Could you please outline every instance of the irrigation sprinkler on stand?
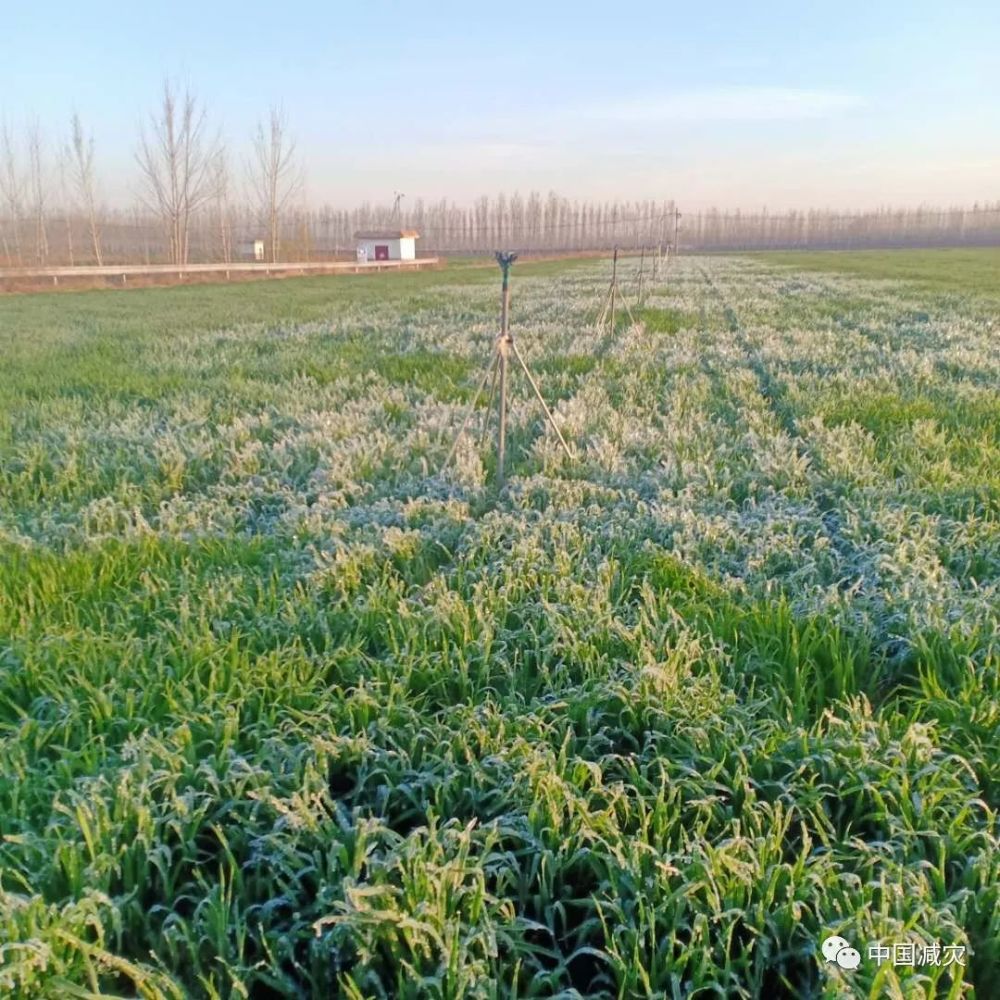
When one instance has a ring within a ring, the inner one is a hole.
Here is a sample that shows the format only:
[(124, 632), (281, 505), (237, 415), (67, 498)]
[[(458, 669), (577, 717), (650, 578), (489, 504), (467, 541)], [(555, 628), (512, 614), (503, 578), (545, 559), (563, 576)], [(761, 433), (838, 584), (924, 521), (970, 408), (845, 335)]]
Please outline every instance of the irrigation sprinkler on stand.
[(456, 452), (459, 441), (467, 429), (486, 384), (490, 381), (490, 392), (480, 436), (480, 446), (485, 442), (494, 399), (497, 399), (498, 424), (497, 429), (497, 463), (496, 480), (499, 488), (504, 487), (508, 412), (509, 371), (511, 356), (518, 362), (542, 408), (548, 422), (555, 433), (566, 455), (572, 460), (573, 456), (546, 403), (537, 384), (519, 350), (510, 329), (509, 316), (509, 271), (517, 257), (517, 253), (496, 251), (495, 257), (502, 271), (501, 328), (492, 358), (485, 372), (441, 471), (447, 468)]
[[(598, 333), (604, 329), (606, 321), (608, 321), (608, 330), (613, 333), (615, 329), (616, 307), (619, 294), (617, 275), (618, 245), (615, 245), (613, 256), (613, 265), (611, 282), (605, 299), (602, 311), (596, 325)], [(632, 323), (636, 322), (628, 303), (622, 297), (622, 303)]]

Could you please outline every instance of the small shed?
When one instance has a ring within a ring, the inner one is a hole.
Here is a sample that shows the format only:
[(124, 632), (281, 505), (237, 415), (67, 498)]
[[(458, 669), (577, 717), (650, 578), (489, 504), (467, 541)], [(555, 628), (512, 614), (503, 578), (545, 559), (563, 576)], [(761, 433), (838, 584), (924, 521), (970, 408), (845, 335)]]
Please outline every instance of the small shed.
[(420, 236), (416, 230), (373, 230), (355, 232), (358, 260), (375, 261), (402, 260), (412, 260), (416, 259), (415, 242)]

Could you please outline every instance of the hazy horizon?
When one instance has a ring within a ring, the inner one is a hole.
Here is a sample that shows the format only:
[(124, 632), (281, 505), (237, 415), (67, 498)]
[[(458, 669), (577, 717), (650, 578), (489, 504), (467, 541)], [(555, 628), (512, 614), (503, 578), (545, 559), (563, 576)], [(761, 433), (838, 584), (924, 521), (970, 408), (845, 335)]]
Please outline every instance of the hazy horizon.
[(1000, 35), (1000, 10), (983, 2), (943, 11), (930, 4), (838, 5), (836, 14), (780, 3), (753, 10), (727, 3), (707, 11), (638, 4), (616, 17), (588, 5), (547, 4), (544, 10), (516, 3), (495, 12), (448, 4), (414, 8), (303, 5), (291, 16), (256, 3), (197, 6), (185, 0), (164, 14), (100, 3), (81, 9), (63, 2), (10, 13), (0, 77), (0, 117), (15, 131), (37, 118), (51, 152), (65, 140), (74, 110), (94, 136), (102, 197), (110, 204), (127, 204), (137, 192), (133, 155), (140, 124), (156, 104), (165, 77), (199, 95), (240, 167), (256, 122), (272, 104), (283, 104), (305, 168), (307, 202), (341, 207), (390, 201), (395, 190), (414, 200), (468, 202), (482, 193), (555, 190), (569, 199), (673, 199), (687, 212), (707, 208), (783, 211), (811, 207), (847, 210), (996, 201), (1000, 190), (1000, 84), (994, 54)]

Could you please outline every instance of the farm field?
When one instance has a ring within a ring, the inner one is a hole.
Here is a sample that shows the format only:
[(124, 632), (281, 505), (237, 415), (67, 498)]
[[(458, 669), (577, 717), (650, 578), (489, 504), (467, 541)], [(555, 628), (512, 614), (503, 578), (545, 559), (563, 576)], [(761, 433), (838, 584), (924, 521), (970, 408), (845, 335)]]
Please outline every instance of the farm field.
[(980, 298), (989, 297), (995, 300), (1000, 294), (1000, 247), (980, 248), (914, 249), (843, 251), (781, 251), (751, 255), (758, 260), (803, 270), (852, 274), (862, 278), (883, 279), (897, 279), (920, 286), (923, 290), (972, 294)]
[[(578, 460), (566, 460), (523, 381), (515, 377), (508, 491), (496, 495), (492, 451), (467, 435), (447, 473), (440, 470), (491, 351), (497, 327), (499, 270), (470, 267), (418, 274), (0, 298), (0, 996), (33, 997), (993, 997), (1000, 996), (1000, 325), (987, 257), (968, 266), (926, 254), (918, 266), (811, 255), (680, 257), (611, 336), (592, 329), (611, 263), (591, 260), (514, 265), (512, 328)], [(965, 948), (953, 962), (919, 965), (869, 959), (869, 944)], [(839, 933), (863, 954), (855, 971), (822, 960), (820, 941)], [(637, 261), (620, 267), (633, 304)]]

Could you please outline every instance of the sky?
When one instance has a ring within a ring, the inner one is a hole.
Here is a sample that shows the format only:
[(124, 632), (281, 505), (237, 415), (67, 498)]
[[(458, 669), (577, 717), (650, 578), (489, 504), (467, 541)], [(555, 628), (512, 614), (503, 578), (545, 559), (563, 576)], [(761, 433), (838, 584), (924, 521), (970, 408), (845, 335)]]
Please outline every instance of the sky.
[(846, 209), (1000, 201), (1000, 3), (906, 0), (674, 3), (505, 2), (438, 0), (262, 3), (245, 0), (20, 3), (10, 0), (0, 38), (0, 117), (15, 131), (37, 118), (52, 150), (64, 140), (74, 110), (94, 136), (102, 193), (110, 203), (129, 203), (136, 193), (135, 144), (166, 78), (198, 95), (240, 165), (244, 162), (256, 121), (275, 103), (284, 107), (303, 163), (308, 201), (342, 207), (391, 201), (393, 194), (466, 203), (481, 194), (555, 190), (570, 198), (677, 200), (679, 206), (782, 210), (810, 206)]

